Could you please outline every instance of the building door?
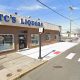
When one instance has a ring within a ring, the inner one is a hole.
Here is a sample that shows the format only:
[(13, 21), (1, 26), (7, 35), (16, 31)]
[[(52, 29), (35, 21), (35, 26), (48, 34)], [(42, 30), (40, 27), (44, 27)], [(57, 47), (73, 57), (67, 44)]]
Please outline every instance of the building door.
[(27, 39), (26, 35), (19, 35), (19, 49), (23, 49), (27, 47)]

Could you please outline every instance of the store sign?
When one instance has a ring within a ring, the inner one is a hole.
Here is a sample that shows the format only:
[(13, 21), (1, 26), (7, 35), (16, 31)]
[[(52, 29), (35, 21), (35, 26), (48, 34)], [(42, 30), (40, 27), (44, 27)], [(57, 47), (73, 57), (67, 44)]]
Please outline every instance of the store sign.
[(25, 24), (29, 26), (43, 26), (43, 23), (35, 21), (33, 21), (25, 19), (21, 19), (21, 24)]
[[(34, 21), (26, 19), (21, 18), (20, 23), (20, 24), (24, 24), (30, 26), (43, 26), (43, 23), (36, 21)], [(9, 16), (10, 15), (6, 15), (0, 14), (0, 22), (3, 21), (7, 22), (11, 21), (12, 23), (16, 23), (17, 21), (16, 17), (15, 17), (11, 15)]]
[(12, 20), (12, 23), (16, 23), (16, 17), (13, 17), (11, 14), (10, 16), (6, 15), (0, 14), (0, 21), (10, 22), (8, 21)]

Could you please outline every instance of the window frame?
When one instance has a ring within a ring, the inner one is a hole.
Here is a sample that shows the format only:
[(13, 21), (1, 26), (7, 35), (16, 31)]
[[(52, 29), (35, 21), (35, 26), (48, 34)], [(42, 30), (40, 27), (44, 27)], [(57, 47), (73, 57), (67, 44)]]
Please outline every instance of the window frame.
[[(48, 41), (52, 39), (51, 33), (46, 33), (45, 36), (45, 40)], [(46, 38), (46, 34), (47, 35), (49, 39)]]
[[(31, 42), (32, 46), (36, 46), (39, 45), (39, 38), (39, 34), (33, 33), (35, 34), (31, 34)], [(32, 35), (37, 35), (38, 37), (38, 41), (37, 39), (32, 39)], [(37, 40), (38, 42), (38, 44), (34, 43), (32, 43), (32, 40), (36, 41)]]
[(12, 35), (12, 39), (13, 37), (12, 42), (12, 48), (11, 49), (1, 50), (0, 52), (4, 52), (8, 51), (13, 50), (15, 49), (14, 42), (14, 34), (0, 34), (1, 35)]

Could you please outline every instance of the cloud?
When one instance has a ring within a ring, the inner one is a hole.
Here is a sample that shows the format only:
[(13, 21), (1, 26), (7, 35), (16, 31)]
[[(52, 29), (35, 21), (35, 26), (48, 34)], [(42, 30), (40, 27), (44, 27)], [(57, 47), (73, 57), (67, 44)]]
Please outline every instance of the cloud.
[(80, 8), (79, 7), (71, 6), (68, 8), (71, 10), (79, 10)]
[[(35, 5), (25, 6), (13, 7), (15, 8), (3, 5), (0, 5), (0, 9), (1, 11), (14, 10), (22, 11), (23, 10), (33, 11), (45, 9), (49, 9), (45, 7), (37, 4)], [(51, 7), (52, 9), (56, 9), (56, 7)]]
[(54, 7), (50, 7), (55, 10), (58, 8)]
[[(46, 7), (42, 6), (35, 4), (37, 5), (25, 6), (21, 6), (16, 9), (19, 10), (28, 10), (32, 11), (36, 10), (47, 9)], [(51, 7), (54, 9), (56, 9), (56, 7)]]
[(46, 8), (39, 5), (33, 5), (29, 6), (21, 6), (16, 9), (19, 10), (32, 10), (30, 11), (35, 10), (46, 9)]
[(73, 7), (73, 9), (78, 10), (80, 9), (79, 7)]

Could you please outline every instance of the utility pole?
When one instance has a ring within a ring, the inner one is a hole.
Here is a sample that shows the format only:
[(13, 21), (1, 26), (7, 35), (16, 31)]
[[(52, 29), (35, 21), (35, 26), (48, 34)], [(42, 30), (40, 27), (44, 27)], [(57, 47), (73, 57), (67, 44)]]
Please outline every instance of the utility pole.
[(71, 20), (72, 11), (74, 10), (73, 7), (74, 6), (69, 6), (70, 12), (70, 39), (71, 39), (72, 27), (72, 18)]
[(72, 31), (71, 32), (72, 28), (71, 30), (72, 26), (72, 20), (70, 20), (70, 40), (71, 38), (71, 33)]

